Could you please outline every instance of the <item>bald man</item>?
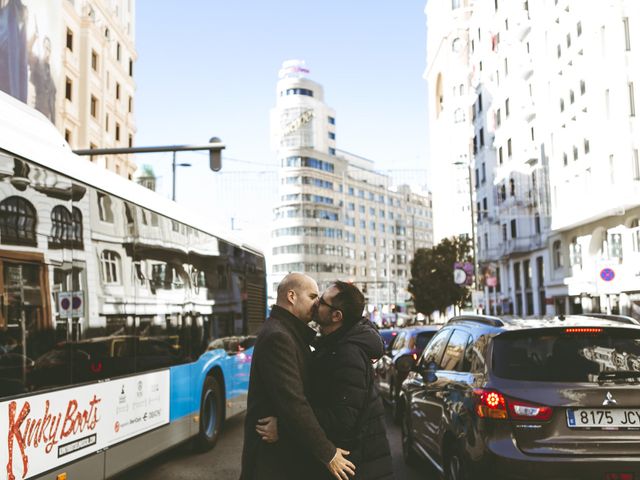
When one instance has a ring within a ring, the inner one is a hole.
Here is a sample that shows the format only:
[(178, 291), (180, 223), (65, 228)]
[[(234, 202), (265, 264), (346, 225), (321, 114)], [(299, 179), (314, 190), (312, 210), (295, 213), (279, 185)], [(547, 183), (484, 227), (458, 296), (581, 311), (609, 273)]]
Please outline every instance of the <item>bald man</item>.
[[(349, 476), (354, 474), (355, 466), (344, 457), (350, 452), (335, 447), (329, 440), (319, 424), (307, 399), (310, 377), (311, 352), (309, 346), (317, 333), (307, 325), (312, 319), (315, 306), (319, 293), (317, 284), (311, 277), (298, 273), (291, 273), (284, 278), (278, 287), (276, 304), (272, 308), (271, 315), (260, 331), (254, 350), (251, 369), (246, 418), (241, 480), (297, 480), (304, 477), (305, 472), (317, 461), (321, 462), (337, 480), (348, 480)], [(273, 443), (264, 442), (256, 431), (257, 422), (268, 416), (278, 417), (278, 441)]]

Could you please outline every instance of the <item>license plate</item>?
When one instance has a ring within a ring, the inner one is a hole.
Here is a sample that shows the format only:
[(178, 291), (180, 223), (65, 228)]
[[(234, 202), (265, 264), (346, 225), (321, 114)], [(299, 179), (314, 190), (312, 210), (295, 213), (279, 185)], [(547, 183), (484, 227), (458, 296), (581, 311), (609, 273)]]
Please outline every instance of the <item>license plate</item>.
[(640, 428), (640, 409), (567, 409), (567, 422), (569, 427), (574, 428), (586, 427), (605, 428)]

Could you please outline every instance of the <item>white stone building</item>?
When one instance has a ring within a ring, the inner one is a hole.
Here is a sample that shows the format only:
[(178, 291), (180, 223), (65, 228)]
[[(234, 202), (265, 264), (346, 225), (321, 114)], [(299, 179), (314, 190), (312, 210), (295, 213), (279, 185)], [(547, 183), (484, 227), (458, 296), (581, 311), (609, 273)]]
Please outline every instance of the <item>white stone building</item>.
[[(448, 55), (462, 66), (467, 66), (475, 99), (470, 112), (474, 122), (471, 150), (477, 255), (485, 290), (485, 303), (492, 311), (527, 315), (596, 311), (640, 315), (640, 226), (640, 172), (635, 97), (640, 73), (634, 53), (640, 46), (640, 41), (633, 34), (633, 26), (640, 22), (640, 4), (626, 0), (594, 3), (564, 0), (526, 1), (485, 0), (472, 2), (430, 0), (426, 9), (429, 29), (450, 17), (465, 18), (467, 56)], [(453, 51), (453, 38), (442, 35), (440, 51)], [(431, 93), (431, 110), (438, 110), (438, 97)], [(446, 125), (440, 123), (438, 137), (446, 136)], [(427, 50), (438, 44), (438, 39), (430, 38)], [(429, 73), (429, 80), (438, 79), (438, 69)], [(446, 61), (435, 66), (448, 73)], [(434, 208), (436, 215), (439, 207), (434, 191)], [(453, 133), (459, 126), (449, 121)], [(461, 134), (459, 143), (463, 143), (467, 137)]]
[(277, 101), (271, 117), (273, 144), (281, 163), (279, 193), (279, 201), (274, 211), (269, 288), (271, 295), (275, 295), (276, 286), (289, 271), (305, 272), (316, 278), (321, 289), (335, 279), (351, 280), (365, 290), (370, 308), (376, 306), (386, 314), (393, 304), (403, 306), (408, 296), (406, 289), (410, 275), (410, 263), (416, 248), (432, 246), (431, 196), (412, 192), (408, 186), (392, 187), (390, 177), (375, 171), (373, 161), (336, 149), (337, 124), (334, 110), (325, 104), (323, 87), (310, 79), (302, 61), (284, 62), (277, 88)]

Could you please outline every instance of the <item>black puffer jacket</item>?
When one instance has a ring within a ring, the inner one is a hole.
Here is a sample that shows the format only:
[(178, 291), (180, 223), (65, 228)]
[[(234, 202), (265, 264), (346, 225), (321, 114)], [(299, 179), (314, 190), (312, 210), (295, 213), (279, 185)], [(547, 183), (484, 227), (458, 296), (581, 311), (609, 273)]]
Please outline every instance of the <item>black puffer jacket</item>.
[[(372, 361), (383, 356), (383, 341), (371, 323), (364, 320), (350, 327), (344, 327), (321, 339), (317, 342), (312, 363), (312, 369), (310, 397), (313, 409), (320, 424), (328, 437), (336, 446), (350, 451), (349, 459), (356, 465), (356, 480), (393, 479), (391, 455), (384, 420), (384, 409), (381, 398), (373, 382)], [(319, 478), (331, 478), (326, 469), (319, 468)]]

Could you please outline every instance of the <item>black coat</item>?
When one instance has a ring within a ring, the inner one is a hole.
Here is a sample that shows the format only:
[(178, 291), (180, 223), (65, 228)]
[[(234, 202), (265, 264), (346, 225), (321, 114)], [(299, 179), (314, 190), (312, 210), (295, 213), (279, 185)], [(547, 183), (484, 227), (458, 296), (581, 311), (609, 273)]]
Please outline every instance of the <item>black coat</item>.
[[(312, 382), (311, 399), (315, 414), (328, 437), (336, 446), (351, 451), (348, 457), (356, 466), (356, 480), (393, 479), (392, 459), (386, 433), (383, 404), (378, 391), (373, 382), (373, 372), (372, 361), (383, 356), (383, 343), (381, 337), (369, 321), (365, 320), (349, 327), (345, 326), (322, 339), (317, 343), (312, 366)], [(332, 478), (327, 471), (320, 468), (317, 471), (319, 478)]]
[[(273, 306), (271, 314), (259, 333), (254, 349), (250, 375), (242, 459), (242, 480), (261, 480), (265, 479), (298, 480), (314, 466), (328, 463), (337, 451), (320, 426), (308, 401), (310, 374), (311, 351), (308, 345), (315, 336), (315, 331), (281, 307)], [(272, 444), (265, 443), (255, 431), (257, 420), (266, 416), (278, 416), (279, 441)]]

